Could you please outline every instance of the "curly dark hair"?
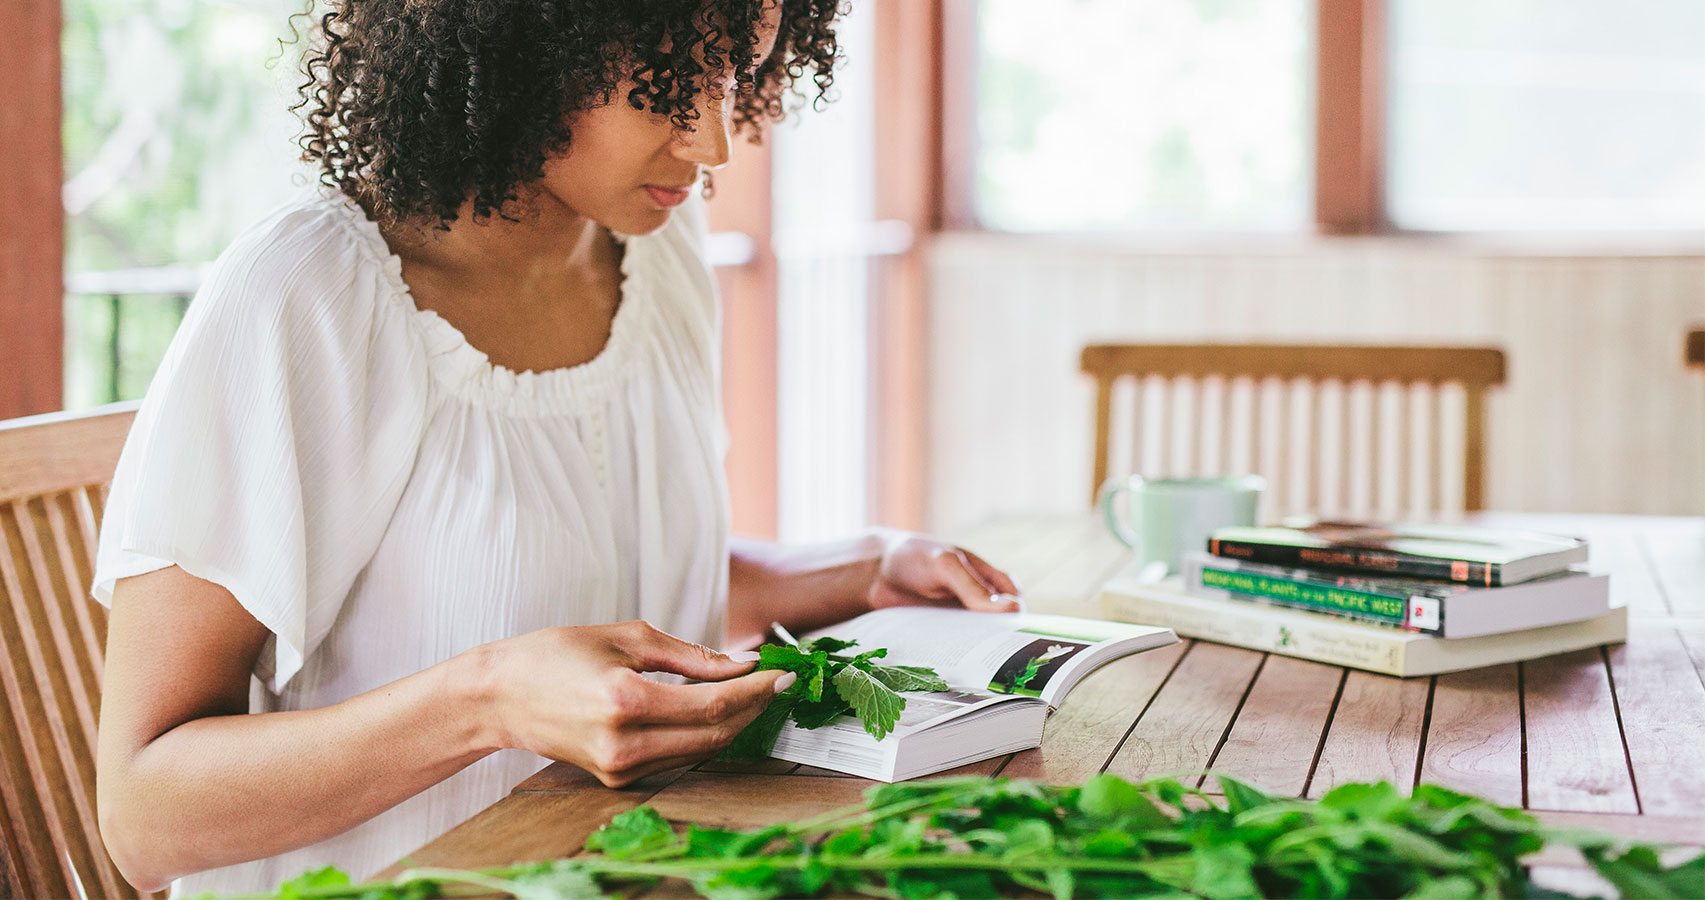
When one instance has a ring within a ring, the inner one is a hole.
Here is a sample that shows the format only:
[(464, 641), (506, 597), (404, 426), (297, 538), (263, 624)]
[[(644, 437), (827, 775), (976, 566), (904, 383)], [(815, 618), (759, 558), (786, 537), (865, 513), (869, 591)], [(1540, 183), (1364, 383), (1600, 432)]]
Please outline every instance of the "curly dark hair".
[[(344, 192), (384, 223), (415, 221), (447, 227), (471, 197), (476, 220), (502, 215), (520, 186), (542, 176), (545, 159), (566, 149), (572, 137), (569, 121), (573, 112), (609, 102), (623, 77), (634, 80), (625, 102), (669, 118), (677, 128), (693, 129), (700, 91), (720, 92), (717, 79), (733, 70), (734, 131), (757, 141), (764, 126), (802, 104), (826, 101), (840, 54), (835, 31), (843, 0), (320, 0), (316, 28), (302, 62), (301, 100), (303, 161), (318, 165), (320, 181)], [(754, 64), (763, 9), (775, 1), (784, 3), (775, 51)], [(795, 84), (808, 77), (815, 96)], [(307, 17), (318, 11), (309, 0)]]

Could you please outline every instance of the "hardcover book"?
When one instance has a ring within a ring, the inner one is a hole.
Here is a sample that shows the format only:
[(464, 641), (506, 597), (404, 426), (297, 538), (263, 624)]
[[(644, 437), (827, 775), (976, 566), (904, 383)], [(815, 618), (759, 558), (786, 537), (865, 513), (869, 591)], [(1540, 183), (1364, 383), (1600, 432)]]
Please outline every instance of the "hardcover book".
[(1587, 561), (1587, 543), (1577, 538), (1521, 531), (1464, 526), (1341, 522), (1308, 519), (1288, 521), (1283, 527), (1230, 527), (1214, 530), (1206, 549), (1214, 555), (1270, 565), (1434, 579), (1489, 587), (1513, 584), (1560, 572)]
[(1482, 637), (1448, 639), (1289, 608), (1190, 596), (1177, 578), (1156, 584), (1141, 582), (1132, 571), (1108, 581), (1098, 599), (1108, 619), (1168, 627), (1178, 635), (1402, 677), (1431, 675), (1524, 660), (1626, 641), (1627, 607), (1613, 607), (1602, 615), (1587, 620)]
[(883, 663), (932, 667), (951, 688), (942, 692), (903, 692), (907, 702), (895, 730), (879, 742), (849, 716), (824, 727), (807, 729), (791, 723), (782, 729), (771, 756), (880, 781), (905, 780), (1040, 745), (1045, 717), (1081, 679), (1099, 666), (1128, 655), (1178, 642), (1168, 628), (1026, 613), (996, 614), (927, 607), (898, 607), (872, 612), (808, 635), (858, 641), (859, 647), (889, 649)]
[(1188, 592), (1208, 598), (1267, 603), (1452, 638), (1497, 634), (1593, 618), (1610, 610), (1609, 577), (1572, 570), (1509, 586), (1490, 587), (1398, 577), (1374, 576), (1272, 566), (1198, 552), (1186, 555), (1183, 577)]

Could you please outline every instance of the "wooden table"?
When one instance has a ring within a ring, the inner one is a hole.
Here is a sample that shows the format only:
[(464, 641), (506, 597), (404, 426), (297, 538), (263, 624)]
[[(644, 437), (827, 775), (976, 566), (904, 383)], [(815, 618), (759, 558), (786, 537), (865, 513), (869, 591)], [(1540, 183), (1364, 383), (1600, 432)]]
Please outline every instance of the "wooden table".
[[(1564, 824), (1582, 825), (1650, 841), (1705, 845), (1705, 519), (1485, 515), (1481, 521), (1578, 534), (1591, 540), (1594, 567), (1611, 573), (1613, 597), (1631, 608), (1629, 643), (1432, 678), (1399, 679), (1194, 640), (1120, 660), (1087, 677), (1049, 720), (1042, 747), (959, 770), (1069, 783), (1103, 770), (1134, 778), (1212, 769), (1245, 778), (1277, 793), (1312, 797), (1347, 781), (1389, 779), (1404, 786), (1426, 781), (1469, 791)], [(606, 789), (577, 768), (554, 764), (518, 786), (511, 795), (399, 862), (391, 871), (410, 865), (473, 867), (573, 855), (589, 833), (618, 812), (648, 802), (671, 820), (743, 827), (793, 819), (858, 800), (868, 781), (772, 760), (744, 766), (708, 764), (652, 777), (623, 790)], [(1088, 517), (1028, 517), (995, 519), (959, 540), (1016, 575), (1033, 609), (1093, 615), (1095, 589), (1127, 560), (1123, 551)], [(1548, 886), (1578, 891), (1605, 889), (1575, 858), (1560, 852), (1539, 859), (1535, 876)]]

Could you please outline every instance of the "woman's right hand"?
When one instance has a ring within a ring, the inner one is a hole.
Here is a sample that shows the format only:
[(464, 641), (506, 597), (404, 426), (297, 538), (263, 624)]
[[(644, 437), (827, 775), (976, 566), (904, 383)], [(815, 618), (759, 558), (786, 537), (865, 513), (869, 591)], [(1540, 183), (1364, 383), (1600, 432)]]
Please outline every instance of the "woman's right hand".
[[(583, 768), (610, 787), (621, 787), (649, 774), (704, 760), (725, 746), (797, 677), (790, 672), (752, 671), (754, 664), (666, 634), (641, 620), (613, 624), (549, 628), (480, 647), (493, 704), (495, 738), (499, 746), (524, 749)], [(669, 672), (702, 682), (695, 684), (662, 684), (642, 677), (643, 672)]]

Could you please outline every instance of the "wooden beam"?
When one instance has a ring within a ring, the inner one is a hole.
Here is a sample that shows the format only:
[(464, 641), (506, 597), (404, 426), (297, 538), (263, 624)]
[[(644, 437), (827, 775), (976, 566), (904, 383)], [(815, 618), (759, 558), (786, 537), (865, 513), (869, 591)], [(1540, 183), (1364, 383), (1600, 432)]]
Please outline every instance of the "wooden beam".
[(1325, 234), (1367, 234), (1382, 231), (1386, 224), (1383, 206), (1384, 71), (1386, 50), (1384, 0), (1317, 0), (1316, 147), (1315, 184), (1317, 225)]
[(711, 231), (739, 231), (753, 239), (753, 258), (746, 265), (717, 270), (723, 299), (723, 384), (724, 414), (731, 441), (726, 466), (735, 532), (751, 537), (774, 538), (778, 530), (777, 269), (772, 244), (771, 150), (767, 144), (738, 144), (731, 165), (715, 174), (715, 196), (708, 208)]
[(0, 84), (5, 84), (6, 98), (0, 105), (0, 239), (0, 419), (53, 411), (63, 406), (63, 235), (60, 58), (60, 0), (8, 0), (0, 5), (0, 35), (5, 35), (6, 51), (0, 53)]
[(927, 88), (938, 104), (939, 138), (933, 149), (937, 174), (940, 227), (968, 231), (980, 228), (976, 210), (976, 155), (978, 143), (976, 90), (980, 64), (977, 42), (977, 0), (929, 0), (922, 4), (935, 11), (936, 79), (912, 87), (913, 91)]
[(927, 470), (927, 239), (942, 226), (944, 197), (940, 149), (944, 136), (943, 109), (943, 0), (875, 0), (875, 58), (885, 62), (875, 70), (875, 212), (878, 219), (903, 221), (911, 227), (915, 239), (909, 251), (901, 256), (877, 258), (874, 365), (875, 404), (872, 419), (876, 448), (873, 507), (876, 519), (888, 525), (914, 529), (924, 526)]

